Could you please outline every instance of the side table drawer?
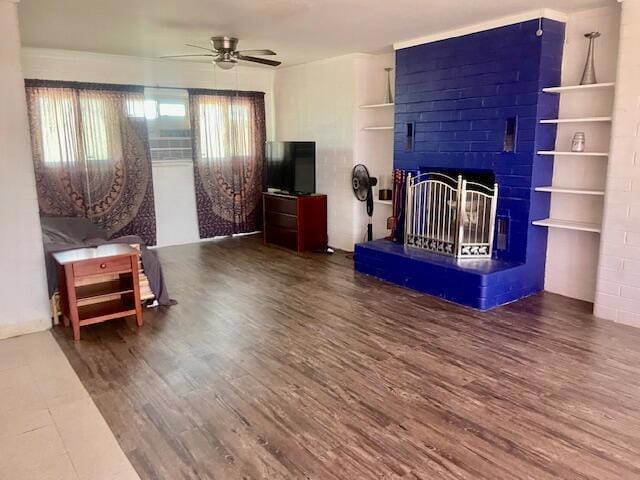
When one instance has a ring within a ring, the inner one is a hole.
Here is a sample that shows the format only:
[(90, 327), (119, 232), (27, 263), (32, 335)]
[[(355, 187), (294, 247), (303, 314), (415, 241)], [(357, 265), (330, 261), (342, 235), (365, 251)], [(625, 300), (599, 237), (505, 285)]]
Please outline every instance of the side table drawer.
[(75, 263), (73, 265), (74, 274), (76, 277), (97, 275), (114, 272), (130, 271), (132, 269), (131, 262), (131, 257), (122, 257), (120, 257), (86, 261)]

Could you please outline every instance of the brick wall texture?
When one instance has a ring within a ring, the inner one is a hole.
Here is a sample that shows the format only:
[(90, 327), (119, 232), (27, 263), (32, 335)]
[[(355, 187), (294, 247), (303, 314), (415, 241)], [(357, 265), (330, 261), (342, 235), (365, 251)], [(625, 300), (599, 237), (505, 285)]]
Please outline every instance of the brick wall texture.
[(640, 54), (637, 49), (640, 44), (640, 0), (625, 0), (622, 4), (621, 26), (611, 143), (608, 169), (603, 223), (594, 314), (600, 317), (640, 327)]

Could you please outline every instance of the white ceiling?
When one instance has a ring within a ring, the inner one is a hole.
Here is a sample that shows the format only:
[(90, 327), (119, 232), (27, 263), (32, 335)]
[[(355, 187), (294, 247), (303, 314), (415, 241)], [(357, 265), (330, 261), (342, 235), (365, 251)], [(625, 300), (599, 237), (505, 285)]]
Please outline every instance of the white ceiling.
[(375, 52), (387, 49), (395, 42), (423, 36), (540, 8), (546, 7), (565, 12), (587, 9), (596, 6), (615, 3), (615, 0), (311, 0), (22, 0), (19, 6), (21, 35), (24, 46), (75, 50), (150, 57), (168, 54), (195, 53), (182, 46), (185, 42), (206, 45), (211, 35), (231, 35), (240, 37), (240, 49), (269, 48), (279, 53), (278, 59), (289, 65), (356, 52)]

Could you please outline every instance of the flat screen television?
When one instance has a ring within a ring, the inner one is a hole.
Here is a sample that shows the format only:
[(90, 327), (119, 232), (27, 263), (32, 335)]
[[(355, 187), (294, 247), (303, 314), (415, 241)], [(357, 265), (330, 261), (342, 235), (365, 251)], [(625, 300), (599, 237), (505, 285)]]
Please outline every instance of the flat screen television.
[(267, 187), (291, 194), (310, 194), (315, 193), (315, 142), (297, 141), (290, 142), (267, 142), (266, 147), (267, 177)]

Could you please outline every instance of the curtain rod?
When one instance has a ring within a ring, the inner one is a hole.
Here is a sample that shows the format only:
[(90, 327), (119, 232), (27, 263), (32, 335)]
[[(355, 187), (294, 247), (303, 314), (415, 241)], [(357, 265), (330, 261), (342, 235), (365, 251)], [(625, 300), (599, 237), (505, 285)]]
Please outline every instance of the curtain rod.
[(193, 88), (171, 87), (164, 87), (156, 85), (151, 86), (147, 85), (120, 84), (81, 82), (58, 80), (32, 79), (24, 79), (26, 87), (65, 88), (71, 88), (91, 90), (106, 90), (115, 91), (144, 92), (145, 88), (167, 89), (187, 91), (190, 95), (207, 95), (230, 96), (238, 96), (249, 97), (264, 96), (266, 92), (237, 90)]

